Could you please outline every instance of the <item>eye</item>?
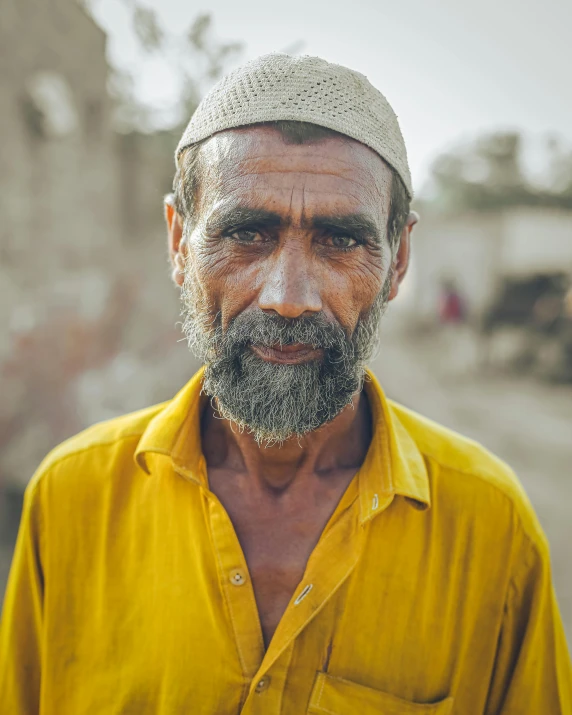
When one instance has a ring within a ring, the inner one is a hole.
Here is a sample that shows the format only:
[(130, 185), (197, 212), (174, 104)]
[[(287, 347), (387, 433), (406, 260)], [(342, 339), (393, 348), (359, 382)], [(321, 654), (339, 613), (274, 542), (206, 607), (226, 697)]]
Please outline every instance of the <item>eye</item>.
[(258, 231), (249, 229), (239, 229), (229, 234), (228, 233), (229, 237), (236, 241), (243, 243), (254, 243), (262, 241), (262, 237)]
[(352, 248), (359, 243), (353, 237), (345, 235), (331, 235), (325, 242), (335, 248), (343, 249), (347, 249)]

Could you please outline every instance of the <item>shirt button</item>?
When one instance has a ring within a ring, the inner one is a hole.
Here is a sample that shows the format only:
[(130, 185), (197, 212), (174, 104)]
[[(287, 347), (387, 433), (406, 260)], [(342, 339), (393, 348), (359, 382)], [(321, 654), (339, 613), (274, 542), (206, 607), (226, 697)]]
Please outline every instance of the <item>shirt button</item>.
[(229, 580), (234, 586), (239, 586), (244, 584), (246, 580), (245, 574), (241, 569), (236, 569), (230, 572)]
[(271, 678), (268, 674), (260, 679), (256, 685), (255, 690), (256, 693), (260, 693), (264, 691), (268, 688), (270, 684)]

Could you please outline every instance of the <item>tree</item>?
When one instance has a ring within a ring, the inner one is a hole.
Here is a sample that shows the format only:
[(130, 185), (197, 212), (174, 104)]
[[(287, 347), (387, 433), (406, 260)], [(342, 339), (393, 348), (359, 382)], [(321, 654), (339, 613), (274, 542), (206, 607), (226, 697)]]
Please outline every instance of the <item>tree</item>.
[(483, 211), (498, 210), (508, 206), (521, 205), (556, 206), (572, 209), (572, 153), (550, 137), (544, 141), (545, 165), (547, 169), (543, 182), (539, 184), (526, 171), (523, 155), (527, 140), (517, 132), (498, 132), (480, 136), (468, 143), (454, 148), (438, 157), (431, 169), (432, 198), (430, 202), (436, 209), (444, 212), (461, 211), (466, 209)]
[[(144, 56), (158, 58), (167, 66), (179, 89), (178, 96), (173, 105), (160, 112), (146, 104), (137, 94), (135, 76), (123, 69), (112, 66), (109, 87), (116, 106), (116, 125), (121, 132), (137, 131), (150, 132), (160, 128), (165, 129), (165, 114), (170, 128), (177, 127), (190, 117), (204, 93), (222, 74), (228, 65), (243, 50), (240, 42), (219, 42), (214, 36), (212, 19), (209, 14), (198, 15), (191, 24), (180, 33), (169, 32), (162, 26), (155, 10), (142, 4), (137, 0), (116, 0), (126, 7), (130, 15), (132, 31)], [(93, 15), (99, 0), (83, 0), (84, 8)]]

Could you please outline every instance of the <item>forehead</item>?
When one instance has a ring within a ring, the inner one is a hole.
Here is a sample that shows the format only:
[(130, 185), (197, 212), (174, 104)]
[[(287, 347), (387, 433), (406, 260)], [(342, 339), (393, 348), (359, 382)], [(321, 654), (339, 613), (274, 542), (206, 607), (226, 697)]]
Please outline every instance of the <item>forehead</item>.
[(379, 215), (380, 220), (387, 218), (391, 189), (392, 173), (390, 168), (375, 152), (359, 142), (338, 135), (300, 145), (288, 143), (275, 128), (261, 126), (229, 130), (213, 136), (201, 147), (201, 171), (200, 204), (204, 207), (227, 200), (268, 208), (272, 203), (272, 210), (281, 212), (292, 211), (297, 207), (307, 213), (368, 211)]

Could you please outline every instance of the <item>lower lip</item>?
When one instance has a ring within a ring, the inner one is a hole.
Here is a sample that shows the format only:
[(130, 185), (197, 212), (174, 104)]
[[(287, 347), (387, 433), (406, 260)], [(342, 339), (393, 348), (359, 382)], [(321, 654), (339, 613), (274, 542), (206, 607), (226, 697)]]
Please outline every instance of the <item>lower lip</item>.
[(251, 345), (251, 350), (260, 358), (268, 362), (284, 364), (298, 364), (320, 359), (323, 357), (323, 349), (315, 349), (308, 346), (285, 346), (281, 349), (257, 345)]

